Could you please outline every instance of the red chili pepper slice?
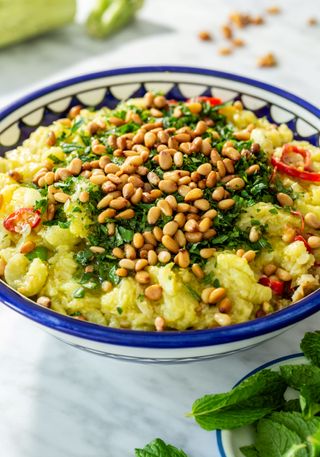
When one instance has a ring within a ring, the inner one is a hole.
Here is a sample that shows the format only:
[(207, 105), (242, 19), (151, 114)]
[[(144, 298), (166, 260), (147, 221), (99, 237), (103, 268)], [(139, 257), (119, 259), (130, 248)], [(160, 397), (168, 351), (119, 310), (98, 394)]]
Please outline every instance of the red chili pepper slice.
[(259, 283), (267, 287), (270, 287), (275, 294), (279, 295), (283, 295), (284, 289), (284, 282), (276, 280), (271, 279), (265, 276), (263, 276), (259, 279)]
[(305, 246), (307, 251), (310, 253), (312, 252), (312, 250), (307, 241), (302, 235), (297, 235), (296, 237), (295, 235), (294, 241), (301, 241), (303, 242)]
[(174, 99), (168, 99), (167, 102), (169, 105), (176, 104), (178, 103), (178, 101)]
[[(281, 157), (281, 161), (290, 166), (295, 166), (293, 167), (300, 169), (294, 164), (298, 164), (299, 167), (302, 162), (303, 171), (305, 170), (312, 171), (311, 166), (311, 155), (309, 151), (296, 145), (287, 144), (283, 146), (283, 148)], [(300, 156), (303, 160), (302, 161), (296, 156)]]
[(188, 99), (187, 102), (193, 101), (194, 102), (208, 102), (211, 106), (215, 106), (220, 105), (223, 103), (221, 99), (220, 98), (203, 96), (199, 96), (191, 99)]
[(40, 222), (41, 220), (40, 213), (41, 212), (32, 208), (20, 208), (5, 218), (3, 222), (3, 225), (6, 230), (17, 233), (22, 233), (26, 226), (28, 224), (31, 228), (35, 228)]
[[(320, 182), (320, 173), (309, 171), (304, 170), (311, 170), (311, 159), (310, 152), (304, 149), (294, 145), (284, 145), (282, 154), (280, 158), (272, 157), (271, 160), (272, 165), (278, 170), (290, 176), (303, 180), (314, 182)], [(292, 153), (299, 154), (303, 159), (303, 170), (285, 162), (290, 162), (289, 158)]]

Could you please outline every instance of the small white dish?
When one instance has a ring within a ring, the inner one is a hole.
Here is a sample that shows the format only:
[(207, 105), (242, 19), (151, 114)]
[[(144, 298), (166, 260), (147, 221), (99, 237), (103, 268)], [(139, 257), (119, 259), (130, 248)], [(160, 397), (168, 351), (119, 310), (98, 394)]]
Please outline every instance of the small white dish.
[[(216, 432), (217, 440), (217, 444), (221, 457), (245, 457), (240, 450), (241, 447), (253, 444), (255, 439), (254, 427), (252, 426), (246, 426), (238, 429), (230, 430), (219, 430)], [(259, 371), (267, 368), (278, 371), (280, 366), (289, 364), (296, 365), (294, 364), (308, 363), (302, 353), (298, 353), (275, 359), (260, 366), (252, 371), (235, 384), (234, 388), (243, 381)], [(286, 394), (286, 399), (288, 394), (288, 400), (291, 396), (290, 390)], [(295, 398), (293, 393), (292, 398)]]

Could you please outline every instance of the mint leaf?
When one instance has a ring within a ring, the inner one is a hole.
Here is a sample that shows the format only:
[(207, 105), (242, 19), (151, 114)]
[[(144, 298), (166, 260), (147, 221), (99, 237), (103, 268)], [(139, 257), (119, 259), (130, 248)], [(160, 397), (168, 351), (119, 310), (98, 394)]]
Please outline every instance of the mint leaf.
[(142, 449), (135, 449), (135, 456), (138, 457), (187, 457), (184, 451), (180, 450), (169, 444), (167, 444), (161, 439), (158, 438), (148, 444)]
[(313, 434), (317, 431), (320, 426), (320, 418), (316, 417), (306, 421), (301, 413), (293, 412), (274, 412), (270, 417), (271, 420), (285, 426), (296, 433), (304, 442), (309, 435)]
[(253, 422), (280, 406), (283, 401), (283, 395), (286, 389), (286, 384), (279, 374), (270, 370), (263, 370), (246, 379), (240, 384), (229, 392), (215, 395), (207, 395), (195, 401), (192, 407), (192, 414), (199, 425), (206, 430), (212, 430), (216, 428), (222, 428), (226, 429), (239, 427)]
[(44, 246), (39, 246), (32, 250), (32, 251), (25, 255), (29, 260), (34, 260), (32, 259), (38, 258), (45, 261), (48, 259), (48, 249)]
[(210, 414), (197, 417), (196, 418), (197, 423), (204, 429), (209, 431), (214, 430), (220, 429), (224, 430), (226, 429), (230, 430), (251, 424), (264, 417), (274, 410), (270, 407), (266, 407), (264, 408), (246, 409), (242, 409), (237, 410), (229, 408), (219, 410)]
[(302, 386), (300, 390), (300, 404), (303, 416), (308, 419), (312, 418), (312, 417), (320, 412), (320, 382), (316, 383)]
[(320, 367), (320, 331), (316, 331), (314, 332), (307, 332), (303, 338), (301, 343), (300, 346), (306, 358), (309, 359), (312, 363), (318, 367)]
[(251, 446), (244, 446), (240, 448), (240, 450), (245, 457), (259, 457), (259, 455), (258, 451), (254, 445), (249, 445)]
[[(301, 439), (298, 434), (288, 428), (284, 425), (276, 422), (270, 419), (263, 419), (259, 421), (257, 428), (257, 435), (256, 446), (260, 457), (283, 457), (294, 446), (303, 444)], [(308, 457), (307, 450), (301, 447), (295, 455), (295, 457)]]
[(130, 243), (132, 240), (134, 235), (134, 231), (130, 229), (126, 229), (125, 227), (119, 226), (118, 225), (117, 229), (122, 239), (125, 243)]
[(318, 430), (312, 435), (307, 438), (308, 442), (310, 457), (319, 457), (320, 455), (320, 428), (318, 428)]
[(281, 375), (289, 386), (297, 390), (299, 390), (303, 385), (307, 384), (311, 384), (316, 382), (320, 382), (320, 368), (312, 365), (285, 365), (280, 367), (280, 373)]

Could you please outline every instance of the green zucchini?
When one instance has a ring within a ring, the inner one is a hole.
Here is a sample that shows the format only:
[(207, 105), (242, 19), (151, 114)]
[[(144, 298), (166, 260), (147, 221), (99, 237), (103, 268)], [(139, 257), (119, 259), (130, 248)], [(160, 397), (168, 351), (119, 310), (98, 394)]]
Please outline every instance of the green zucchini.
[(17, 42), (62, 26), (73, 21), (76, 10), (76, 0), (0, 0), (0, 21), (1, 25), (0, 34), (0, 47), (2, 47)]
[(144, 0), (97, 0), (95, 6), (89, 15), (86, 24), (87, 30), (90, 35), (97, 38), (103, 38), (111, 34), (125, 25), (134, 18), (136, 12), (143, 6)]

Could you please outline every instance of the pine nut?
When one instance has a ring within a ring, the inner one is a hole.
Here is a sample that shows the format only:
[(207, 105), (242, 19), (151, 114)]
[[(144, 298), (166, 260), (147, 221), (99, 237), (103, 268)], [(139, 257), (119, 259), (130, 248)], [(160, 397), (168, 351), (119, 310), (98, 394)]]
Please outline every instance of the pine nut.
[(89, 196), (90, 198), (89, 192), (85, 191), (82, 191), (79, 195), (79, 200), (81, 203), (85, 203), (89, 201)]
[(150, 184), (152, 184), (154, 186), (158, 186), (159, 182), (160, 182), (160, 178), (159, 177), (156, 173), (151, 171), (147, 174), (147, 178)]
[(226, 297), (225, 298), (221, 300), (218, 306), (219, 312), (222, 313), (226, 313), (226, 314), (230, 313), (230, 312), (232, 308), (232, 303), (230, 299)]
[(146, 132), (144, 136), (144, 143), (146, 147), (151, 148), (153, 147), (157, 140), (157, 138), (155, 134), (151, 132)]
[(216, 230), (212, 229), (207, 230), (204, 234), (203, 232), (203, 239), (205, 239), (206, 240), (211, 238), (215, 236), (216, 234)]
[(186, 268), (188, 267), (190, 263), (190, 259), (189, 252), (186, 250), (182, 250), (176, 255), (175, 259), (175, 263), (179, 265), (181, 269), (182, 268)]
[(203, 234), (200, 232), (186, 232), (185, 236), (186, 236), (187, 241), (191, 243), (197, 243), (201, 241), (203, 237)]
[(117, 219), (126, 219), (124, 220), (132, 219), (135, 215), (135, 213), (133, 209), (127, 209), (119, 213), (114, 217)]
[(152, 246), (156, 246), (157, 245), (157, 241), (155, 237), (152, 232), (148, 231), (145, 231), (143, 234), (144, 238), (146, 243), (152, 245)]
[(185, 235), (183, 231), (179, 229), (176, 233), (174, 237), (175, 241), (177, 242), (180, 247), (185, 247), (185, 246), (187, 242)]
[(148, 251), (147, 257), (149, 265), (153, 266), (157, 264), (158, 260), (158, 257), (156, 252), (152, 249)]
[(316, 215), (314, 213), (310, 212), (306, 214), (304, 219), (305, 219), (306, 224), (313, 228), (318, 229), (320, 228), (320, 221)]
[(102, 156), (103, 155), (106, 153), (106, 146), (100, 143), (96, 143), (92, 145), (92, 151), (94, 154)]
[(236, 251), (236, 255), (240, 257), (242, 257), (243, 256), (245, 252), (244, 249), (239, 249)]
[(141, 284), (146, 284), (150, 283), (151, 279), (150, 274), (148, 272), (144, 271), (138, 271), (135, 276), (136, 281)]
[(44, 180), (46, 185), (47, 184), (48, 186), (53, 184), (54, 182), (55, 177), (53, 172), (49, 171), (51, 172), (49, 172), (44, 175)]
[(226, 292), (225, 289), (225, 288), (220, 287), (215, 289), (210, 293), (209, 298), (209, 304), (215, 304), (221, 300), (224, 296)]
[(58, 192), (54, 194), (54, 198), (57, 202), (64, 203), (71, 198), (70, 197), (70, 196), (62, 192)]
[(268, 276), (272, 275), (276, 272), (277, 268), (276, 265), (272, 264), (268, 264), (264, 266), (263, 270), (267, 277)]
[(232, 160), (237, 161), (241, 158), (241, 154), (233, 147), (226, 147), (228, 148), (223, 148), (222, 153), (222, 155), (231, 159)]
[(214, 219), (217, 215), (218, 214), (216, 210), (215, 209), (211, 209), (207, 211), (203, 214), (202, 218), (203, 217), (207, 217), (211, 219)]
[(215, 289), (213, 287), (209, 287), (204, 289), (203, 290), (201, 294), (201, 299), (204, 303), (209, 304), (209, 299), (210, 295)]
[(100, 223), (104, 223), (106, 219), (111, 219), (116, 215), (116, 211), (114, 209), (108, 208), (99, 214), (98, 218), (98, 222)]
[(199, 224), (199, 231), (203, 233), (208, 231), (212, 224), (212, 220), (210, 218), (206, 217), (202, 219)]
[(214, 248), (204, 248), (200, 250), (200, 256), (205, 259), (207, 259), (215, 255), (216, 249)]
[(128, 204), (128, 200), (123, 197), (119, 197), (111, 201), (109, 205), (110, 207), (115, 209), (118, 210), (124, 209)]
[(128, 244), (125, 244), (124, 249), (124, 253), (126, 258), (131, 260), (135, 260), (136, 258), (136, 253), (135, 249), (132, 245)]
[(203, 279), (204, 275), (204, 273), (202, 269), (199, 264), (193, 264), (191, 268), (191, 269), (195, 276), (199, 279)]
[(103, 292), (107, 293), (111, 291), (113, 288), (113, 286), (111, 282), (109, 281), (103, 281), (101, 284), (101, 288)]
[(107, 231), (109, 236), (113, 236), (115, 233), (115, 224), (113, 223), (108, 223), (107, 226)]
[(168, 193), (166, 194), (171, 194), (177, 191), (178, 186), (177, 185), (174, 181), (167, 179), (163, 180), (162, 179), (159, 183), (159, 189), (163, 192)]
[(139, 188), (137, 188), (134, 194), (131, 198), (131, 202), (133, 205), (137, 205), (141, 200), (142, 199), (143, 191), (141, 187)]
[(195, 232), (199, 231), (199, 226), (196, 220), (192, 219), (188, 219), (185, 224), (184, 226), (184, 230), (187, 232)]
[(174, 211), (175, 210), (177, 209), (177, 203), (176, 198), (172, 195), (168, 195), (165, 199)]
[(215, 321), (221, 326), (226, 326), (231, 325), (232, 321), (231, 317), (227, 314), (221, 313), (215, 313), (214, 316)]
[(308, 243), (311, 249), (316, 249), (320, 248), (320, 237), (318, 236), (310, 236), (308, 239)]
[(177, 231), (179, 227), (178, 223), (177, 222), (173, 220), (164, 225), (163, 230), (163, 235), (168, 235), (172, 237), (174, 236)]
[(292, 198), (288, 195), (280, 192), (280, 193), (276, 194), (278, 195), (276, 196), (279, 203), (282, 207), (287, 206), (293, 206), (293, 202)]
[(161, 212), (166, 216), (172, 216), (173, 211), (172, 208), (166, 200), (159, 200), (157, 204), (157, 207), (160, 208)]
[(37, 304), (38, 304), (44, 307), (49, 308), (51, 304), (51, 301), (49, 297), (45, 296), (39, 296), (37, 300)]
[(109, 179), (106, 176), (98, 174), (99, 175), (93, 175), (89, 178), (91, 183), (98, 185), (101, 185), (107, 181)]
[(20, 248), (20, 253), (25, 254), (29, 253), (29, 252), (33, 251), (36, 246), (34, 242), (30, 240), (29, 240), (25, 242), (24, 242)]
[(225, 200), (221, 200), (218, 204), (219, 209), (223, 210), (224, 211), (230, 209), (235, 204), (235, 200), (231, 199), (223, 199)]
[(174, 253), (178, 253), (179, 249), (180, 248), (178, 244), (172, 237), (168, 235), (164, 235), (161, 241), (164, 246), (170, 251)]
[(250, 250), (246, 252), (242, 255), (242, 258), (246, 259), (248, 263), (249, 263), (255, 259), (256, 255), (255, 251), (251, 250)]
[(48, 136), (46, 141), (46, 145), (49, 147), (51, 147), (55, 145), (56, 143), (56, 136), (54, 132), (52, 131), (51, 130), (48, 134)]
[(183, 156), (182, 152), (178, 151), (174, 154), (173, 158), (174, 162), (177, 167), (182, 167), (183, 165)]
[(161, 212), (160, 208), (153, 206), (155, 207), (151, 207), (148, 212), (147, 219), (149, 225), (153, 225), (157, 223), (158, 219), (160, 218)]
[(103, 247), (97, 246), (91, 246), (89, 249), (94, 253), (101, 254), (105, 252), (105, 249)]
[(160, 169), (166, 170), (170, 169), (172, 165), (172, 157), (168, 149), (164, 149), (166, 150), (162, 150), (159, 154), (159, 166), (162, 168)]
[(285, 270), (281, 268), (277, 268), (276, 272), (276, 276), (281, 280), (286, 282), (291, 280), (292, 278), (291, 274)]
[(120, 167), (118, 165), (111, 162), (111, 163), (106, 164), (105, 169), (104, 167), (104, 172), (107, 174), (111, 173), (115, 174), (116, 173), (120, 170)]
[(160, 251), (158, 254), (158, 259), (161, 263), (165, 264), (169, 262), (170, 262), (171, 258), (171, 254), (167, 251)]
[(121, 248), (117, 247), (113, 248), (112, 252), (113, 256), (117, 258), (122, 259), (124, 258), (124, 252)]
[(193, 201), (200, 199), (203, 197), (203, 192), (201, 189), (197, 188), (191, 190), (190, 189), (186, 195), (185, 195), (184, 199), (186, 202)]
[(216, 171), (211, 171), (208, 175), (206, 181), (206, 186), (210, 188), (214, 187), (216, 185), (217, 179), (217, 175)]
[(236, 190), (240, 190), (244, 188), (245, 187), (245, 183), (243, 179), (239, 177), (236, 177), (232, 179), (226, 184), (226, 187), (231, 189), (235, 191)]
[(128, 270), (127, 270), (124, 268), (119, 268), (115, 271), (116, 275), (118, 275), (120, 277), (126, 277), (128, 274)]
[(246, 173), (247, 175), (251, 175), (256, 173), (259, 172), (260, 168), (259, 164), (256, 164), (252, 165), (246, 169)]
[(133, 260), (127, 259), (121, 259), (119, 262), (119, 266), (128, 270), (134, 270), (135, 268), (135, 262)]
[(233, 174), (235, 170), (234, 169), (233, 161), (231, 159), (227, 158), (226, 158), (222, 160), (224, 161), (223, 162), (225, 166), (226, 170), (229, 174)]
[(223, 187), (217, 187), (212, 193), (212, 199), (216, 201), (221, 201), (224, 197), (224, 195), (225, 191)]
[(182, 213), (177, 213), (174, 218), (174, 219), (178, 224), (180, 228), (183, 227), (186, 221), (186, 216)]
[(254, 226), (250, 229), (249, 238), (250, 242), (254, 243), (258, 241), (260, 237), (260, 233), (259, 232), (255, 226)]
[(141, 249), (144, 244), (144, 239), (143, 235), (139, 233), (135, 233), (133, 237), (133, 242), (132, 240), (133, 246), (137, 249)]

